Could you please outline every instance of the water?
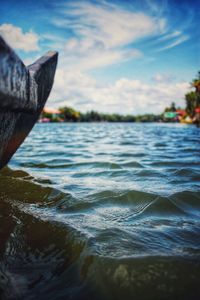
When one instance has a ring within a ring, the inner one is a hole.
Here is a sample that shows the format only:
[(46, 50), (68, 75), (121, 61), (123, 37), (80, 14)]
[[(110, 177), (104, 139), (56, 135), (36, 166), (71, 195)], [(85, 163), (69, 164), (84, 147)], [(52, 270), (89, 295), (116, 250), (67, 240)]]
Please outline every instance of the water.
[(37, 124), (30, 135), (9, 164), (0, 174), (0, 299), (98, 299), (153, 299), (200, 299), (200, 142), (200, 130), (196, 127), (177, 124), (101, 124)]

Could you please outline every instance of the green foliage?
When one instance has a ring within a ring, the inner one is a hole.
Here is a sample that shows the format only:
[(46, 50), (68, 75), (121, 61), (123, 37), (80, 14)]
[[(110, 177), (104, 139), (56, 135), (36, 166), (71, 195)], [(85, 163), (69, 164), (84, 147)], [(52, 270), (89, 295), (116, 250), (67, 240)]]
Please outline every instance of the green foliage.
[(51, 113), (47, 113), (43, 112), (42, 115), (43, 118), (47, 118), (51, 120), (52, 116), (52, 114)]
[(77, 111), (70, 107), (62, 107), (58, 109), (60, 110), (63, 117), (66, 122), (76, 122), (80, 120), (80, 112)]
[[(187, 118), (187, 116), (191, 117), (193, 120), (197, 117), (195, 111), (195, 109), (200, 107), (200, 71), (199, 71), (195, 79), (193, 79), (191, 83), (191, 87), (195, 88), (195, 91), (192, 91), (188, 93), (185, 95), (186, 107), (185, 109), (187, 114), (184, 116), (182, 116), (182, 120)], [(176, 107), (174, 102), (172, 102), (171, 106), (165, 108), (164, 113), (162, 118), (165, 122), (167, 116), (171, 113), (176, 112)], [(170, 117), (167, 118), (170, 119)]]
[[(51, 122), (57, 122), (61, 121), (70, 122), (153, 122), (166, 121), (166, 113), (176, 113), (177, 110), (176, 105), (173, 101), (170, 106), (166, 107), (162, 115), (147, 114), (141, 115), (122, 115), (114, 113), (113, 114), (107, 113), (101, 113), (92, 110), (85, 113), (80, 112), (71, 107), (65, 106), (58, 109), (62, 112), (58, 115), (42, 112), (42, 117), (50, 119)], [(195, 91), (190, 92), (185, 95), (186, 105), (186, 111), (189, 116), (192, 117), (195, 115), (195, 109), (200, 106), (200, 71), (199, 71), (196, 78), (191, 82), (191, 87), (195, 87)], [(187, 115), (183, 116), (187, 118)], [(177, 119), (178, 122), (178, 116)], [(170, 122), (170, 118), (169, 119)]]
[(136, 122), (134, 121), (143, 122), (154, 122), (159, 120), (161, 116), (157, 116), (152, 114), (148, 114), (140, 116), (128, 115), (122, 115), (114, 113), (115, 114), (110, 114), (100, 113), (96, 111), (91, 111), (84, 113), (82, 113), (70, 107), (62, 107), (58, 109), (61, 111), (63, 117), (66, 122)]
[(142, 123), (149, 122), (157, 122), (161, 120), (161, 116), (159, 115), (150, 114), (146, 114), (144, 115), (139, 115), (135, 117), (135, 121), (138, 122), (144, 122)]
[(189, 115), (192, 116), (194, 115), (195, 108), (198, 106), (198, 96), (196, 92), (192, 91), (193, 92), (188, 93), (185, 95), (186, 105), (186, 110)]
[(176, 106), (174, 102), (172, 102), (170, 107), (166, 107), (164, 111), (165, 112), (176, 112)]
[(193, 80), (191, 84), (192, 87), (195, 87), (195, 91), (190, 92), (185, 95), (186, 105), (186, 110), (188, 114), (192, 117), (195, 115), (195, 109), (198, 107), (200, 107), (200, 71), (199, 71), (196, 78), (194, 79)]
[(200, 71), (199, 71), (196, 78), (192, 80), (191, 85), (193, 87), (195, 87), (197, 93), (200, 93)]

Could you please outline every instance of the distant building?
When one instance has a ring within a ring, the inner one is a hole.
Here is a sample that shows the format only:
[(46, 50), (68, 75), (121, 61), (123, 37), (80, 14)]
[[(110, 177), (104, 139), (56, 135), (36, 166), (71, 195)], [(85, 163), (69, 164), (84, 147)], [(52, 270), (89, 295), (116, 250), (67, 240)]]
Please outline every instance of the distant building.
[(176, 112), (178, 115), (179, 116), (183, 117), (184, 116), (187, 114), (185, 110), (179, 109), (177, 109)]
[(61, 111), (57, 109), (45, 107), (42, 112), (42, 113), (46, 114), (44, 113), (48, 114), (52, 114), (53, 116), (57, 116), (61, 114)]
[(193, 119), (193, 121), (199, 128), (200, 126), (200, 107), (197, 107), (195, 110), (195, 115)]
[(168, 111), (164, 113), (164, 121), (169, 122), (177, 122), (178, 120), (178, 116), (177, 112), (172, 111)]
[(52, 108), (45, 107), (42, 112), (39, 120), (40, 123), (57, 122), (63, 122), (62, 114), (60, 110)]

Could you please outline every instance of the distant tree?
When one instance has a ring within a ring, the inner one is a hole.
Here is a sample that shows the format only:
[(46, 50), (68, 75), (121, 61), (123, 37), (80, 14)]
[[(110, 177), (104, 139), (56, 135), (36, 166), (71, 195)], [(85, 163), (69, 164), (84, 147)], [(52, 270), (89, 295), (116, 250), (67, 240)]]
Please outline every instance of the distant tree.
[(191, 116), (193, 116), (195, 111), (195, 109), (198, 105), (198, 97), (196, 92), (192, 91), (193, 92), (190, 92), (185, 95), (186, 105), (186, 112)]
[(192, 80), (194, 81), (191, 82), (191, 86), (195, 88), (195, 92), (198, 93), (200, 93), (200, 71), (199, 71), (196, 78)]
[(126, 115), (123, 117), (123, 121), (126, 122), (135, 122), (135, 116), (131, 115)]
[(50, 113), (42, 112), (42, 114), (41, 114), (43, 118), (47, 118), (51, 120), (52, 118), (52, 114)]
[(192, 117), (195, 115), (195, 109), (198, 107), (200, 107), (200, 71), (199, 71), (195, 79), (193, 79), (190, 86), (195, 88), (195, 91), (192, 91), (188, 93), (185, 95), (186, 105), (186, 110), (188, 114)]
[(177, 108), (176, 107), (175, 102), (172, 102), (170, 106), (165, 108), (164, 112), (176, 112)]
[(100, 113), (96, 111), (91, 111), (84, 113), (79, 112), (72, 108), (67, 106), (59, 108), (60, 109), (61, 113), (60, 117), (66, 122), (118, 122), (152, 122), (159, 121), (161, 117), (156, 115), (150, 114), (142, 115), (138, 116), (130, 115), (121, 115), (116, 113), (110, 114)]
[(173, 102), (172, 101), (171, 106), (170, 108), (172, 112), (176, 112), (176, 109), (175, 102)]
[(80, 112), (73, 109), (74, 108), (69, 107), (65, 106), (67, 107), (62, 107), (58, 109), (61, 111), (62, 116), (63, 116), (65, 121), (68, 122), (75, 122), (79, 121), (80, 117)]

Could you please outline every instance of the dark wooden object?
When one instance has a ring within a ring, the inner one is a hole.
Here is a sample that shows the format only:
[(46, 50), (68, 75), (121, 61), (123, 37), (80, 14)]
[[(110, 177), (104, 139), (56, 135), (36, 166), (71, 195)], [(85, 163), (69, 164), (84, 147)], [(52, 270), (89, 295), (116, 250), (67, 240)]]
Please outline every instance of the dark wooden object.
[(49, 52), (39, 59), (33, 64), (27, 67), (23, 63), (10, 47), (6, 43), (0, 36), (0, 169), (6, 165), (21, 144), (29, 133), (36, 122), (44, 106), (52, 88), (57, 63), (58, 53), (56, 52)]

